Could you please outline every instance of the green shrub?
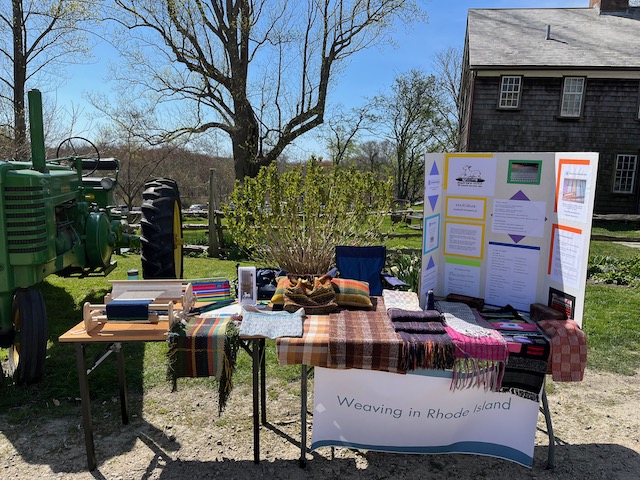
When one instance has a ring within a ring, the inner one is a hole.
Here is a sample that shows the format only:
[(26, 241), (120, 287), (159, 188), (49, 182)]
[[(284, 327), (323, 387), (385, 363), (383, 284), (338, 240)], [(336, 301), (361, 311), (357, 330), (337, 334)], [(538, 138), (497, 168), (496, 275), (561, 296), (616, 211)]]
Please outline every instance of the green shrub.
[(637, 255), (629, 258), (623, 258), (601, 255), (590, 255), (587, 273), (587, 278), (595, 283), (616, 284), (614, 285), (635, 286), (640, 285), (640, 256)]
[(324, 273), (332, 267), (335, 245), (365, 245), (377, 242), (385, 216), (381, 214), (389, 212), (392, 196), (391, 182), (377, 180), (370, 172), (362, 172), (351, 168), (323, 167), (313, 158), (303, 167), (299, 165), (279, 174), (275, 164), (262, 168), (256, 178), (245, 178), (244, 183), (237, 182), (228, 204), (223, 208), (228, 224), (228, 229), (237, 244), (250, 253), (251, 258), (266, 265), (279, 267), (293, 273)]

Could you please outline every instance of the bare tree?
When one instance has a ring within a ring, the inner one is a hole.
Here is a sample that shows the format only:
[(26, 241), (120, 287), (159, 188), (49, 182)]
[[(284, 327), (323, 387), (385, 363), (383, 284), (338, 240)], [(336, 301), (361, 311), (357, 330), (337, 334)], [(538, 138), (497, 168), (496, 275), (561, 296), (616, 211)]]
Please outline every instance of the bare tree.
[(130, 41), (125, 48), (131, 62), (128, 76), (120, 76), (160, 102), (187, 100), (191, 107), (190, 116), (181, 115), (182, 124), (174, 126), (165, 133), (168, 137), (217, 129), (227, 133), (231, 141), (237, 179), (255, 175), (260, 166), (273, 162), (293, 140), (323, 123), (329, 85), (336, 67), (352, 55), (376, 42), (384, 40), (396, 18), (415, 19), (419, 12), (413, 0), (211, 0), (115, 0), (119, 10), (114, 13), (114, 19), (127, 30)]
[(13, 112), (11, 129), (15, 155), (18, 159), (28, 153), (27, 145), (25, 103), (26, 84), (30, 84), (36, 87), (50, 86), (60, 78), (60, 67), (64, 64), (87, 60), (89, 41), (82, 28), (83, 24), (89, 21), (97, 9), (97, 1), (91, 0), (76, 1), (54, 0), (0, 0), (0, 101)]
[(395, 145), (394, 173), (396, 185), (396, 198), (414, 200), (422, 195), (421, 185), (423, 181), (424, 152), (437, 150), (439, 146), (436, 134), (440, 126), (437, 105), (438, 100), (436, 79), (433, 75), (428, 76), (418, 70), (412, 70), (396, 78), (389, 94), (377, 96), (374, 100), (377, 116), (377, 122), (381, 125), (386, 136)]
[[(117, 102), (111, 105), (113, 116), (108, 117), (108, 124), (102, 125), (99, 131), (99, 138), (98, 143), (101, 157), (116, 157), (120, 162), (120, 170), (118, 179), (117, 194), (129, 207), (140, 203), (145, 182), (150, 178), (165, 175), (168, 169), (167, 164), (172, 162), (184, 145), (184, 141), (166, 142), (159, 146), (151, 147), (142, 132), (146, 132), (153, 119), (152, 113), (125, 102)], [(94, 95), (94, 105), (98, 105), (98, 97)], [(106, 102), (104, 96), (101, 101)]]
[(392, 160), (394, 156), (392, 143), (387, 139), (381, 141), (375, 140), (367, 140), (357, 146), (357, 152), (355, 156), (355, 161), (357, 166), (365, 171), (369, 171), (380, 174), (389, 173), (385, 170), (391, 170)]
[(355, 108), (346, 113), (340, 108), (336, 108), (333, 115), (326, 123), (326, 129), (324, 135), (324, 139), (328, 148), (331, 159), (334, 166), (339, 166), (349, 159), (350, 155), (354, 154), (356, 150), (356, 142), (357, 136), (365, 126), (370, 117), (367, 112), (368, 107), (363, 107), (359, 108)]
[(438, 88), (437, 92), (438, 100), (434, 103), (440, 117), (440, 128), (436, 133), (436, 137), (442, 151), (453, 151), (458, 147), (459, 131), (459, 95), (460, 91), (463, 53), (461, 48), (450, 47), (437, 53), (433, 63), (433, 71), (437, 81)]

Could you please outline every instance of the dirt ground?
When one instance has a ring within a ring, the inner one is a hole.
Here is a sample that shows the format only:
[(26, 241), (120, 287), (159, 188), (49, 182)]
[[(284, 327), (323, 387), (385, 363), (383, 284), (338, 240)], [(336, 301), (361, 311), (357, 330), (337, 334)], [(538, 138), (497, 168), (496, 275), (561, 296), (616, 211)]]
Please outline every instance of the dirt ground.
[(534, 467), (529, 469), (507, 461), (472, 455), (399, 455), (336, 448), (334, 453), (327, 447), (308, 453), (306, 470), (299, 467), (299, 403), (294, 386), (268, 385), (268, 426), (261, 428), (261, 463), (254, 465), (250, 388), (235, 388), (223, 417), (218, 417), (216, 392), (208, 387), (185, 389), (171, 394), (169, 385), (156, 389), (142, 398), (130, 398), (132, 417), (129, 426), (119, 423), (119, 408), (103, 408), (94, 405), (94, 422), (97, 469), (88, 473), (79, 405), (77, 417), (9, 426), (0, 416), (0, 479), (198, 479), (202, 478), (249, 479), (259, 478), (316, 479), (341, 478), (372, 479), (564, 479), (639, 479), (640, 472), (640, 374), (630, 377), (587, 371), (583, 383), (553, 383), (548, 396), (557, 442), (555, 471), (545, 469), (548, 447), (544, 418), (540, 414), (536, 442)]

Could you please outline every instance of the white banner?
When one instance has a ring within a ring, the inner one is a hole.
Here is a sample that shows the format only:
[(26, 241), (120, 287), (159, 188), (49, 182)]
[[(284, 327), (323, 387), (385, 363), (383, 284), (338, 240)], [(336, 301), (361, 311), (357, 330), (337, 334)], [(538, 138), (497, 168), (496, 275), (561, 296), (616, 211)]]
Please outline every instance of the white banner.
[(530, 467), (533, 463), (534, 444), (538, 413), (538, 404), (507, 393), (486, 392), (482, 389), (473, 388), (450, 392), (451, 372), (427, 371), (404, 375), (356, 369), (339, 370), (316, 367), (314, 377), (314, 408), (312, 442), (312, 450), (325, 446), (341, 446), (367, 450), (401, 453), (470, 453), (501, 458)]

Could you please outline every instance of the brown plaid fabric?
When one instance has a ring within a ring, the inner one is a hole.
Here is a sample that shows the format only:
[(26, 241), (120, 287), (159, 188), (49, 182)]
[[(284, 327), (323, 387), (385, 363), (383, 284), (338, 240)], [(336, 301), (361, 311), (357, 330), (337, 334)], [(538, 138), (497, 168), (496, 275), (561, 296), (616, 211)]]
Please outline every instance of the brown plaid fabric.
[(328, 347), (329, 353), (328, 366), (332, 368), (354, 368), (385, 371), (400, 373), (402, 371), (400, 367), (402, 356), (402, 341), (394, 329), (386, 313), (381, 312), (351, 311), (346, 310), (330, 315), (331, 322)]
[(330, 325), (329, 315), (310, 315), (305, 318), (304, 323), (304, 333), (302, 338), (295, 338), (289, 337), (277, 338), (276, 347), (279, 365), (289, 365), (302, 364), (311, 366), (326, 367), (328, 358), (328, 348)]

